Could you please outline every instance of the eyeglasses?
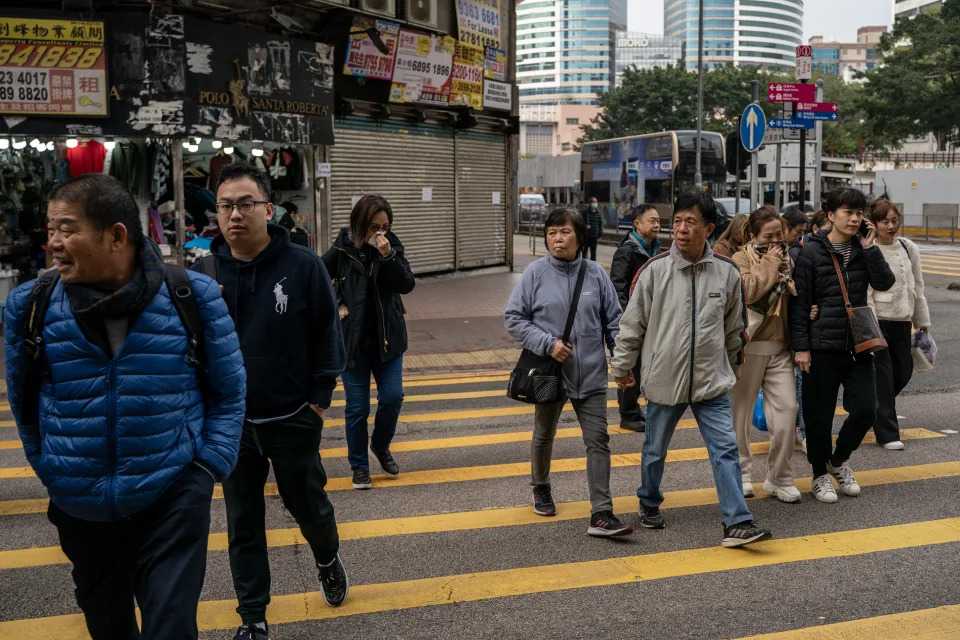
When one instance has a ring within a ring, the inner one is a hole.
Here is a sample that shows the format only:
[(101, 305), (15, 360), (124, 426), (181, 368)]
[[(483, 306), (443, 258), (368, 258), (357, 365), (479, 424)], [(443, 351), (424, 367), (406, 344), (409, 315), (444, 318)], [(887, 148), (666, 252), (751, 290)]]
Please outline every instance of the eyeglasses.
[(381, 231), (385, 233), (389, 232), (391, 226), (389, 223), (384, 225), (369, 224), (369, 230), (376, 233)]
[(218, 215), (223, 216), (227, 216), (231, 215), (234, 208), (238, 210), (241, 215), (247, 215), (252, 213), (255, 209), (256, 205), (269, 203), (266, 201), (258, 201), (246, 200), (238, 203), (222, 202), (216, 202), (216, 210)]

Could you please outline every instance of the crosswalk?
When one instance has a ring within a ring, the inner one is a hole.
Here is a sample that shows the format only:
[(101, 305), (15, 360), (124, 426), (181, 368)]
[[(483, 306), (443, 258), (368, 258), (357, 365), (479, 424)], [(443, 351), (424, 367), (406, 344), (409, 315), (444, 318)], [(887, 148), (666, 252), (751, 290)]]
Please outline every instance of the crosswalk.
[[(960, 508), (905, 498), (934, 487), (955, 495), (960, 483), (957, 440), (940, 432), (941, 425), (904, 422), (905, 452), (885, 452), (869, 435), (854, 464), (864, 496), (827, 506), (811, 499), (807, 463), (798, 448), (792, 463), (804, 498), (799, 505), (783, 505), (760, 489), (768, 443), (759, 431), (754, 439), (756, 496), (748, 502), (757, 519), (774, 530), (774, 539), (743, 551), (719, 548), (720, 511), (705, 448), (692, 418), (682, 420), (669, 453), (664, 481), (666, 531), (639, 530), (623, 542), (587, 538), (586, 462), (580, 432), (569, 406), (561, 417), (550, 474), (559, 511), (553, 519), (536, 516), (529, 505), (529, 451), (533, 410), (504, 397), (505, 370), (411, 377), (404, 383), (408, 394), (393, 450), (403, 470), (397, 477), (374, 473), (372, 492), (353, 491), (346, 457), (340, 388), (329, 412), (321, 452), (338, 518), (342, 554), (353, 584), (345, 605), (332, 610), (321, 601), (308, 547), (278, 497), (275, 483), (267, 483), (267, 538), (273, 569), (273, 599), (268, 612), (273, 638), (368, 637), (406, 638), (435, 637), (614, 637), (640, 618), (662, 638), (745, 638), (779, 640), (917, 638), (960, 638), (960, 608), (955, 591), (921, 605), (868, 590), (882, 587), (887, 578), (871, 580), (874, 568), (897, 572), (897, 579), (919, 584), (960, 566)], [(69, 564), (46, 517), (46, 492), (25, 461), (6, 406), (0, 410), (0, 577), (0, 637), (41, 640), (87, 638), (72, 592)], [(218, 486), (213, 507), (206, 583), (198, 619), (203, 638), (229, 638), (239, 622), (230, 579), (223, 500)], [(614, 388), (608, 390), (614, 512), (635, 525), (642, 435), (618, 429)], [(847, 610), (816, 596), (816, 580), (865, 594)], [(771, 607), (753, 596), (790, 584), (789, 608)]]
[(960, 278), (960, 252), (949, 253), (945, 252), (921, 252), (922, 273), (926, 276), (931, 276), (948, 279), (952, 278), (955, 279)]

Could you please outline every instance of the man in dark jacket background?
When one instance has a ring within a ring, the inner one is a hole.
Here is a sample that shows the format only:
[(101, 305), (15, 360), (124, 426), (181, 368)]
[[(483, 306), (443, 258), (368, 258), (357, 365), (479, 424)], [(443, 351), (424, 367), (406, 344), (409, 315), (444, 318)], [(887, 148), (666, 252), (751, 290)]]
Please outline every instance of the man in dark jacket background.
[[(197, 639), (197, 608), (204, 580), (213, 485), (228, 475), (236, 460), (242, 422), (245, 377), (235, 329), (215, 282), (200, 274), (187, 274), (203, 330), (203, 380), (189, 362), (187, 333), (175, 307), (158, 245), (143, 236), (138, 205), (117, 178), (87, 173), (60, 186), (51, 194), (48, 209), (49, 243), (58, 280), (41, 279), (50, 295), (37, 348), (45, 374), (37, 390), (29, 356), (23, 352), (34, 280), (17, 287), (8, 297), (5, 320), (7, 391), (27, 459), (50, 494), (48, 517), (58, 530), (60, 546), (72, 564), (76, 596), (92, 640)], [(136, 604), (142, 616), (142, 636), (137, 624)]]
[[(652, 204), (644, 204), (635, 208), (633, 216), (633, 228), (621, 243), (613, 257), (610, 274), (622, 310), (625, 310), (630, 298), (631, 286), (638, 271), (647, 261), (659, 253), (660, 247), (658, 236), (660, 225), (659, 213)], [(622, 429), (643, 432), (645, 417), (639, 403), (640, 385), (637, 384), (624, 390), (618, 390), (618, 398)], [(640, 367), (638, 363), (634, 370), (635, 380), (639, 380)]]
[(235, 322), (249, 379), (245, 418), (237, 467), (223, 485), (228, 521), (230, 562), (243, 625), (237, 630), (236, 640), (263, 640), (267, 638), (266, 608), (270, 600), (270, 576), (265, 531), (264, 488), (271, 462), (280, 495), (310, 546), (319, 569), (321, 592), (326, 602), (335, 607), (345, 600), (349, 584), (339, 556), (339, 541), (333, 507), (324, 490), (327, 479), (319, 455), (324, 410), (330, 406), (332, 393), (345, 361), (339, 318), (330, 278), (319, 257), (308, 248), (291, 244), (287, 230), (268, 223), (273, 213), (268, 177), (249, 164), (239, 162), (225, 166), (217, 180), (217, 215), (221, 234), (211, 243), (211, 254), (192, 267), (216, 277)]
[(584, 257), (587, 257), (588, 249), (590, 254), (589, 259), (596, 262), (597, 254), (598, 240), (602, 237), (604, 226), (603, 213), (600, 208), (596, 197), (591, 197), (584, 217), (586, 224), (586, 242), (583, 251)]

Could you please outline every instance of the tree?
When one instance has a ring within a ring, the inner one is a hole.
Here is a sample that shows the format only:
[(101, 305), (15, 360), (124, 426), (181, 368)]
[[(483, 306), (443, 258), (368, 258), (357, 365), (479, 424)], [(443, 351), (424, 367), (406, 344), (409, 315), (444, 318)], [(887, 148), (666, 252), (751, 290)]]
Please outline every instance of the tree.
[(933, 131), (941, 151), (949, 144), (960, 142), (960, 110), (957, 106), (960, 95), (960, 0), (947, 0), (939, 12), (918, 15), (912, 19), (897, 21), (892, 32), (884, 35), (878, 48), (884, 62), (879, 66), (860, 75), (866, 80), (861, 103), (865, 132), (884, 146), (895, 147), (911, 136), (921, 136)]

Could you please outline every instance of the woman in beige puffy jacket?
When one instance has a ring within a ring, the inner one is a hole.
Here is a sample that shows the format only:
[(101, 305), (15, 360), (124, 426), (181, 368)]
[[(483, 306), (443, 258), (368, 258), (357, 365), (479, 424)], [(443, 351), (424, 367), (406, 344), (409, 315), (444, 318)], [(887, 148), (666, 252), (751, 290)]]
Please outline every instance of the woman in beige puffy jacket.
[(785, 224), (774, 207), (764, 206), (750, 214), (746, 227), (746, 242), (732, 258), (740, 270), (747, 307), (747, 330), (750, 335), (738, 381), (732, 392), (734, 421), (739, 449), (744, 496), (754, 495), (752, 480), (752, 456), (750, 444), (753, 410), (761, 386), (764, 391), (764, 408), (769, 435), (768, 467), (764, 490), (775, 495), (783, 502), (792, 503), (800, 501), (802, 495), (795, 486), (790, 460), (795, 445), (794, 430), (798, 408), (793, 358), (789, 345), (787, 302), (796, 292), (791, 276), (793, 267), (784, 238)]
[(875, 361), (878, 407), (874, 430), (878, 444), (889, 450), (903, 450), (904, 446), (900, 438), (896, 406), (896, 397), (910, 381), (913, 371), (912, 348), (912, 327), (919, 332), (929, 331), (931, 323), (928, 306), (924, 293), (924, 286), (919, 249), (912, 241), (897, 236), (903, 218), (894, 203), (885, 199), (879, 199), (870, 204), (868, 216), (877, 229), (877, 244), (896, 278), (895, 286), (884, 292), (868, 289), (868, 303), (875, 311), (883, 335), (889, 347), (875, 353)]

